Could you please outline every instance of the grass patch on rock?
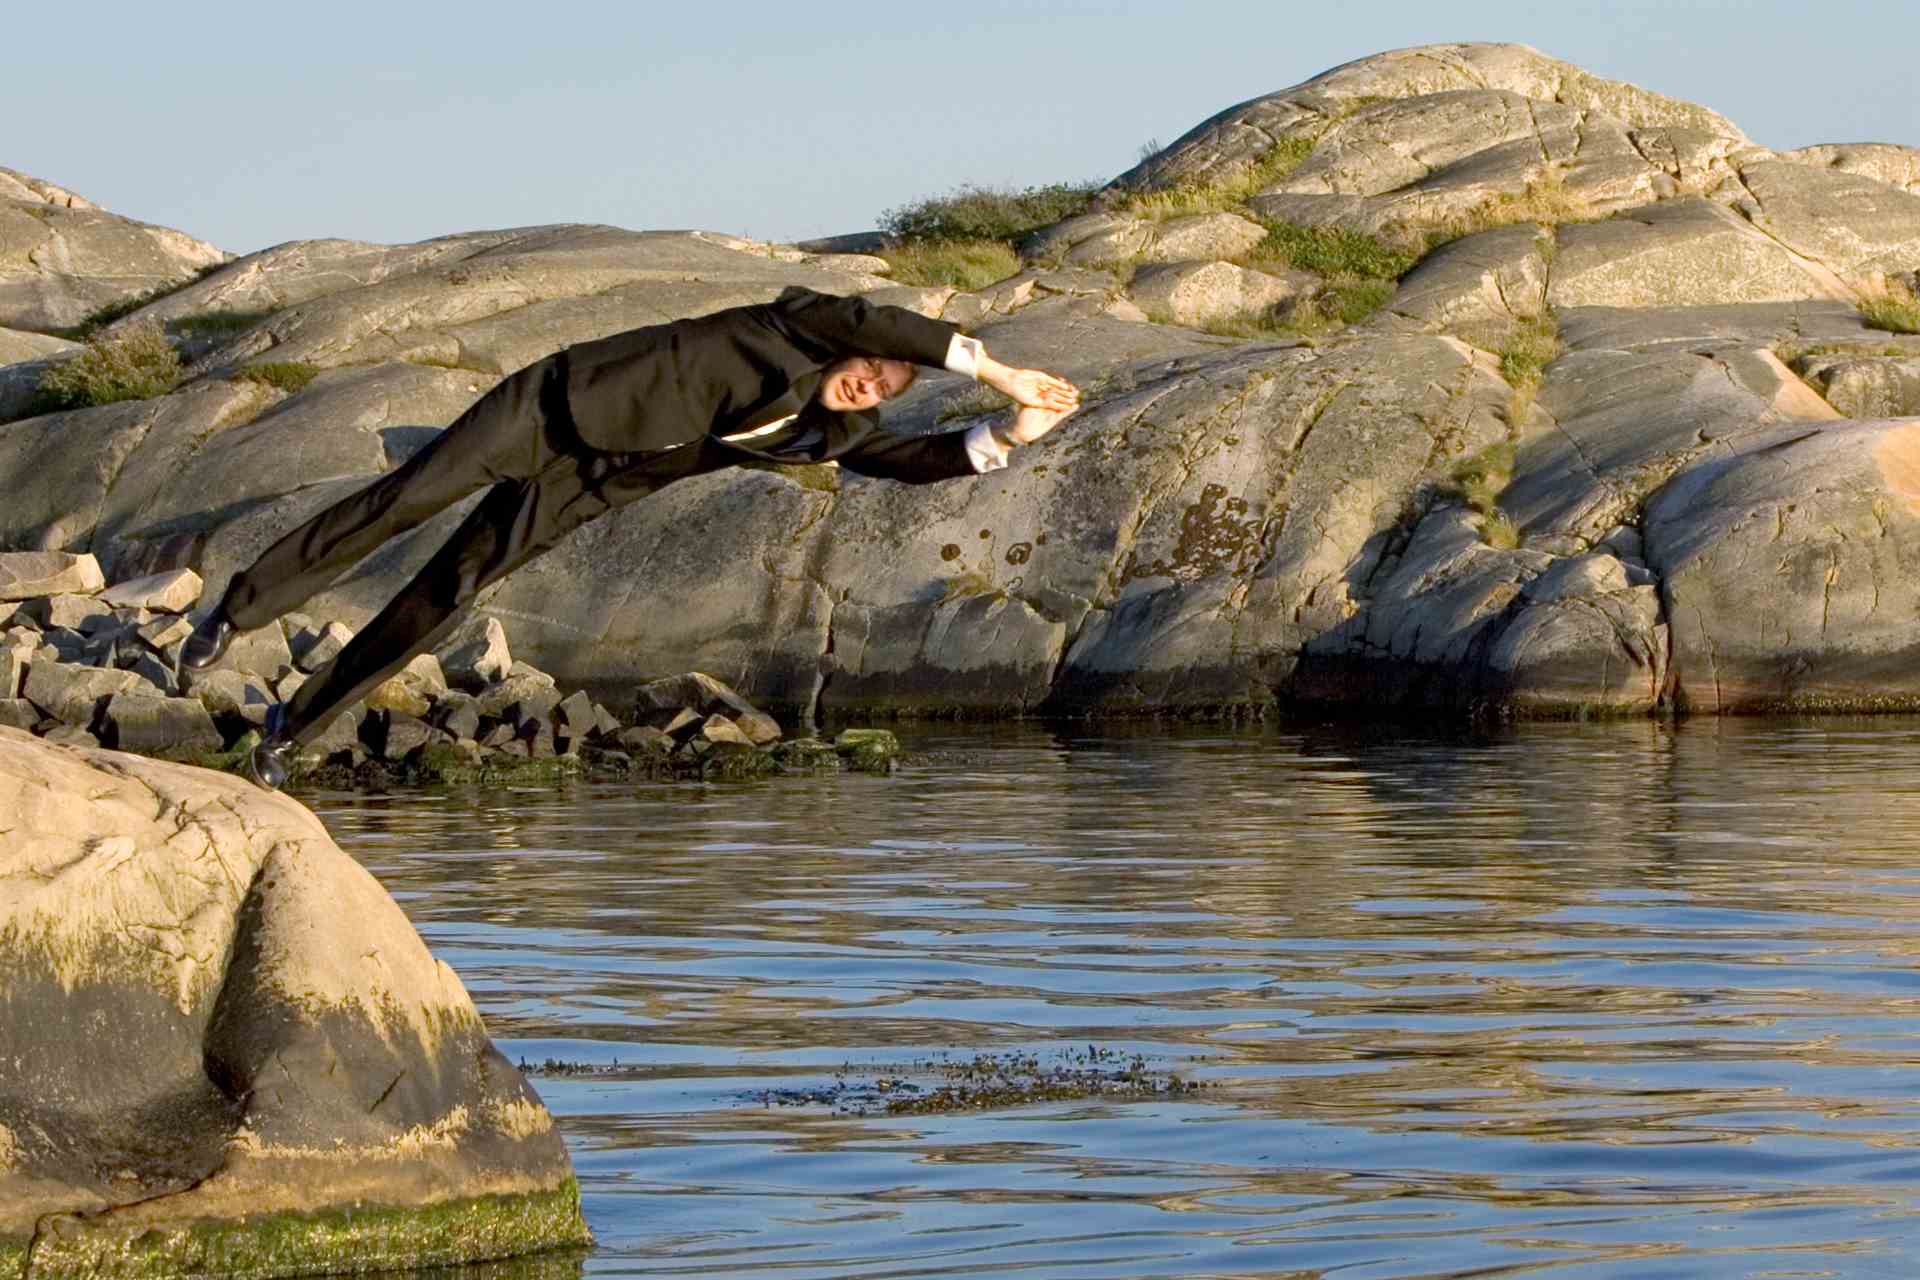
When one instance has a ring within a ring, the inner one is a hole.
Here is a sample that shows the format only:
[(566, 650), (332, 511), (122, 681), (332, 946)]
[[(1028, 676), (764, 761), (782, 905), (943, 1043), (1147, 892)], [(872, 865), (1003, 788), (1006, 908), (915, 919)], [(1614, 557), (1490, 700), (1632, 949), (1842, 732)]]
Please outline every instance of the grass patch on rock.
[(1509, 407), (1509, 421), (1516, 429), (1532, 406), (1547, 367), (1562, 352), (1557, 321), (1549, 309), (1536, 315), (1519, 317), (1495, 350), (1499, 357), (1501, 374), (1513, 389)]
[(230, 381), (259, 383), (293, 394), (302, 390), (316, 378), (320, 371), (316, 366), (303, 362), (265, 362), (241, 368), (228, 375)]
[(1498, 508), (1499, 497), (1511, 481), (1516, 460), (1516, 446), (1511, 442), (1500, 442), (1483, 449), (1456, 464), (1442, 492), (1464, 503), (1478, 516), (1483, 540), (1494, 546), (1509, 549), (1520, 545), (1519, 527)]
[(1920, 334), (1920, 302), (1908, 291), (1891, 287), (1885, 293), (1865, 299), (1858, 305), (1865, 327), (1898, 334)]
[(1182, 183), (1158, 190), (1136, 192), (1126, 197), (1115, 212), (1159, 222), (1187, 215), (1220, 212), (1235, 212), (1252, 217), (1244, 202), (1298, 168), (1314, 150), (1315, 137), (1293, 136), (1279, 140), (1247, 168), (1229, 178), (1215, 183)]
[[(1392, 281), (1349, 277), (1330, 281), (1327, 287), (1310, 297), (1272, 307), (1211, 317), (1192, 327), (1209, 334), (1246, 340), (1285, 340), (1320, 337), (1366, 319), (1385, 305), (1397, 290)], [(1149, 310), (1148, 318), (1156, 323), (1175, 323), (1170, 315)]]
[(196, 313), (179, 317), (169, 323), (169, 329), (183, 336), (194, 339), (220, 341), (233, 337), (254, 327), (274, 314), (272, 310), (217, 310)]
[(930, 197), (885, 211), (880, 220), (880, 229), (903, 243), (994, 241), (1011, 242), (1035, 230), (1084, 212), (1098, 185), (1090, 183), (1059, 183), (1018, 189), (966, 184), (943, 196)]
[(997, 239), (971, 239), (906, 243), (880, 252), (891, 268), (889, 278), (896, 284), (921, 287), (946, 286), (968, 291), (977, 290), (1007, 278), (1020, 270), (1020, 258), (1010, 244)]
[(1235, 262), (1255, 270), (1291, 269), (1309, 271), (1335, 279), (1396, 281), (1419, 260), (1416, 254), (1397, 248), (1378, 237), (1333, 226), (1309, 227), (1262, 217), (1257, 219), (1267, 230), (1266, 238)]
[(112, 334), (98, 334), (88, 340), (82, 352), (49, 368), (42, 376), (31, 413), (35, 415), (160, 396), (174, 390), (186, 373), (178, 355), (157, 323), (139, 323)]

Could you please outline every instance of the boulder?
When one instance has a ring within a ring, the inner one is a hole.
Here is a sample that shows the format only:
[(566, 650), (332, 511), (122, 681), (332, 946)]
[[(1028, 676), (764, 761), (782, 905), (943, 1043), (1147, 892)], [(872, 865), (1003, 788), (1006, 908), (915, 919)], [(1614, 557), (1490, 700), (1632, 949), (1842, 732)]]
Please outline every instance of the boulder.
[(1243, 268), (1224, 262), (1184, 262), (1141, 269), (1129, 287), (1132, 298), (1152, 316), (1178, 324), (1197, 325), (1216, 319), (1262, 313), (1308, 292), (1321, 281), (1306, 273), (1288, 273), (1283, 277)]
[(0, 324), (19, 329), (52, 330), (75, 326), (98, 309), (183, 284), (226, 259), (225, 252), (177, 231), (120, 217), (27, 176), (8, 170), (0, 172)]
[(92, 554), (77, 554), (55, 551), (36, 552), (0, 552), (0, 601), (17, 601), (63, 593), (90, 594), (98, 591), (106, 585), (98, 562)]
[(105, 744), (122, 751), (150, 754), (159, 752), (208, 753), (220, 751), (225, 742), (202, 703), (192, 698), (157, 696), (138, 691), (114, 694), (107, 703), (103, 717)]
[(108, 670), (61, 661), (46, 661), (36, 657), (30, 664), (22, 689), (23, 695), (50, 716), (70, 726), (88, 729), (96, 722), (101, 709), (111, 696), (136, 690), (144, 683), (138, 675), (130, 671)]
[[(457, 977), (431, 956), (391, 898), (298, 803), (222, 774), (100, 750), (60, 747), (0, 728), (1, 874), (13, 888), (0, 902), (6, 996), (0, 1011), (0, 1251), (16, 1258), (31, 1239), (35, 1271), (50, 1274), (294, 1273), (462, 1263), (588, 1241), (566, 1152), (540, 1099), (492, 1044)], [(74, 1086), (73, 1062), (88, 1062), (83, 1089)]]
[(1147, 260), (1157, 262), (1215, 261), (1233, 258), (1248, 251), (1265, 239), (1267, 230), (1258, 223), (1234, 213), (1219, 212), (1174, 217), (1156, 225), (1151, 245), (1142, 254)]

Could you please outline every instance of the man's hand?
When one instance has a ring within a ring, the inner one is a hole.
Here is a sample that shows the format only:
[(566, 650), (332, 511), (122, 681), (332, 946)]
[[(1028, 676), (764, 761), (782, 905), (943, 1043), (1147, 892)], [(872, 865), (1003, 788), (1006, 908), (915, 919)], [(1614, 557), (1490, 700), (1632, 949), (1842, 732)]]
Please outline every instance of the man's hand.
[(1074, 407), (1060, 410), (1024, 407), (1017, 410), (1010, 427), (999, 433), (1005, 443), (1011, 446), (1025, 445), (1036, 441), (1077, 410), (1077, 403)]
[(1040, 370), (1011, 368), (994, 360), (982, 351), (978, 360), (977, 373), (979, 380), (1008, 396), (1024, 409), (1044, 409), (1063, 414), (1077, 408), (1079, 403), (1079, 389), (1065, 379)]

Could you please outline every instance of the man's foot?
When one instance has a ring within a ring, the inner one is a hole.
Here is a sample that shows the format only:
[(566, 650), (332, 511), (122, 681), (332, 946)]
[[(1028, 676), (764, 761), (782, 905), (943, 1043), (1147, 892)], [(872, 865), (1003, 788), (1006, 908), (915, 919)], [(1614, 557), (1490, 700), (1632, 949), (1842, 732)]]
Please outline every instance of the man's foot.
[(284, 786), (290, 774), (296, 746), (284, 729), (285, 703), (277, 703), (269, 710), (263, 738), (253, 749), (248, 760), (248, 775), (256, 784), (269, 791), (278, 791)]
[(226, 652), (237, 629), (227, 617), (223, 603), (205, 616), (183, 643), (179, 665), (186, 670), (201, 671), (213, 666)]

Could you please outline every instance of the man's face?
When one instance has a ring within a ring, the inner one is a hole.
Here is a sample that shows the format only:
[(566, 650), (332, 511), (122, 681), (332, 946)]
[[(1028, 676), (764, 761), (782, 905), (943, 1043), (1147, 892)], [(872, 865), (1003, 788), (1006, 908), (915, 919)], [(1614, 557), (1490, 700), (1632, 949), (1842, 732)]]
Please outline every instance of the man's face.
[(839, 412), (867, 411), (899, 394), (912, 382), (915, 370), (911, 364), (899, 360), (867, 356), (854, 356), (837, 362), (826, 369), (817, 396), (825, 408)]

